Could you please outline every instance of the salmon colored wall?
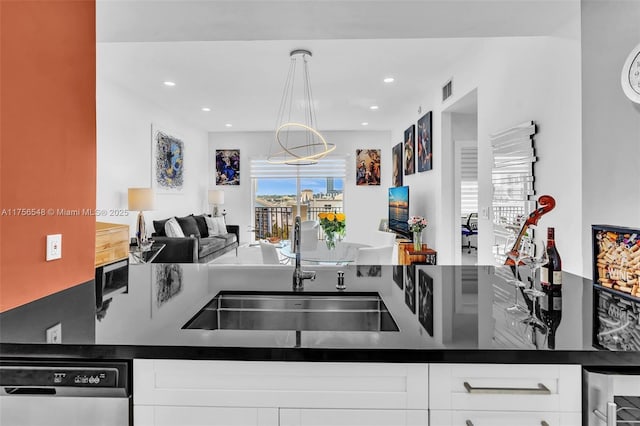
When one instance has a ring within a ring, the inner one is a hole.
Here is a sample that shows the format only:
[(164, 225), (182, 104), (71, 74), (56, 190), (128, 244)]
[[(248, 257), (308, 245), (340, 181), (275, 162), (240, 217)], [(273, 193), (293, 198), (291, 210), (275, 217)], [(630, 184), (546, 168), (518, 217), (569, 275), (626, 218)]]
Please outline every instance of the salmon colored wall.
[[(95, 0), (64, 1), (0, 0), (0, 312), (4, 311), (93, 279), (94, 275), (95, 217), (90, 215), (64, 216), (57, 209), (94, 209), (96, 189), (96, 138), (95, 83), (96, 43), (95, 32)], [(62, 259), (45, 262), (46, 234), (62, 234)], [(38, 209), (31, 212), (16, 209)]]

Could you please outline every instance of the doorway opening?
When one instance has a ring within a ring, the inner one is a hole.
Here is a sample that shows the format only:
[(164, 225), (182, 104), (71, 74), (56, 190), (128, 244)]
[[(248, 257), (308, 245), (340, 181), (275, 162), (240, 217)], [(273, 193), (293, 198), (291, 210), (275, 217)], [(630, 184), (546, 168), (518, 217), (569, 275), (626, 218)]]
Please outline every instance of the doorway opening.
[(453, 231), (455, 236), (454, 259), (454, 264), (473, 265), (477, 264), (478, 254), (478, 236), (482, 231), (478, 218), (478, 143), (477, 120), (477, 90), (474, 89), (445, 110), (450, 120), (450, 143), (453, 147), (453, 168), (454, 172), (453, 189)]

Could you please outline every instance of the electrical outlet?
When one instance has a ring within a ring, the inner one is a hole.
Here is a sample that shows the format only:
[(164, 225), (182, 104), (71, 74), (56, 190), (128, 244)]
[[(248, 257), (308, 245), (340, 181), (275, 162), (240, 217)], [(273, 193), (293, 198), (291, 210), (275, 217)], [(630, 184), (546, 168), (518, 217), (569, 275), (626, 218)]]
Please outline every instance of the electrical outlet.
[(483, 207), (481, 210), (481, 215), (483, 219), (489, 219), (489, 209), (487, 207)]
[(54, 234), (52, 235), (47, 235), (46, 250), (46, 261), (49, 261), (59, 259), (62, 257), (62, 234)]
[(61, 323), (57, 323), (57, 324), (51, 327), (46, 330), (46, 343), (58, 343), (56, 344), (62, 343), (62, 332)]

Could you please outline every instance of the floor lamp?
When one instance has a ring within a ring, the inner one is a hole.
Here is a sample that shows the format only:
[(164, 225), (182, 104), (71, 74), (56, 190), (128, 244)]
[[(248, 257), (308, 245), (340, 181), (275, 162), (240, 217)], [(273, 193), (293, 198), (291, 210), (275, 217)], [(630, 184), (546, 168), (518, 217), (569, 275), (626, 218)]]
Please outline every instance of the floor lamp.
[(219, 209), (219, 205), (224, 204), (224, 191), (220, 190), (208, 190), (208, 200), (210, 205), (213, 205), (213, 209), (212, 216), (217, 217), (215, 216), (220, 216)]
[(150, 188), (128, 188), (128, 209), (131, 211), (138, 211), (136, 230), (136, 239), (139, 250), (143, 249), (148, 243), (148, 239), (146, 233), (146, 229), (145, 220), (143, 215), (143, 211), (148, 210), (154, 210), (154, 191)]

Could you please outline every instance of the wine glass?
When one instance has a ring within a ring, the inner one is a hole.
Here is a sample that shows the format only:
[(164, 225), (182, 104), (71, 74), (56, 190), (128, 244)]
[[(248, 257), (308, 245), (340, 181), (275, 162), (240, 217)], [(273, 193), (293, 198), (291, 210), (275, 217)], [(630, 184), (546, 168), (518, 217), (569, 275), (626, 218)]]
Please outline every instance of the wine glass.
[(526, 237), (523, 237), (520, 242), (520, 247), (514, 247), (517, 240), (515, 235), (508, 237), (505, 246), (505, 250), (507, 258), (512, 264), (509, 268), (513, 277), (512, 279), (505, 279), (507, 283), (514, 286), (516, 290), (514, 304), (504, 309), (513, 316), (528, 316), (530, 313), (528, 308), (518, 303), (518, 295), (527, 284), (520, 279), (519, 267), (530, 255), (528, 251), (522, 249), (526, 244)]
[(540, 309), (539, 298), (545, 295), (538, 287), (540, 280), (538, 279), (542, 266), (548, 262), (548, 256), (543, 243), (539, 240), (533, 241), (529, 240), (526, 250), (529, 254), (523, 261), (523, 266), (527, 266), (529, 270), (530, 282), (529, 287), (524, 289), (523, 292), (531, 301), (531, 307), (532, 315), (525, 320), (532, 326), (532, 332), (538, 331), (546, 336), (547, 327), (540, 319)]

